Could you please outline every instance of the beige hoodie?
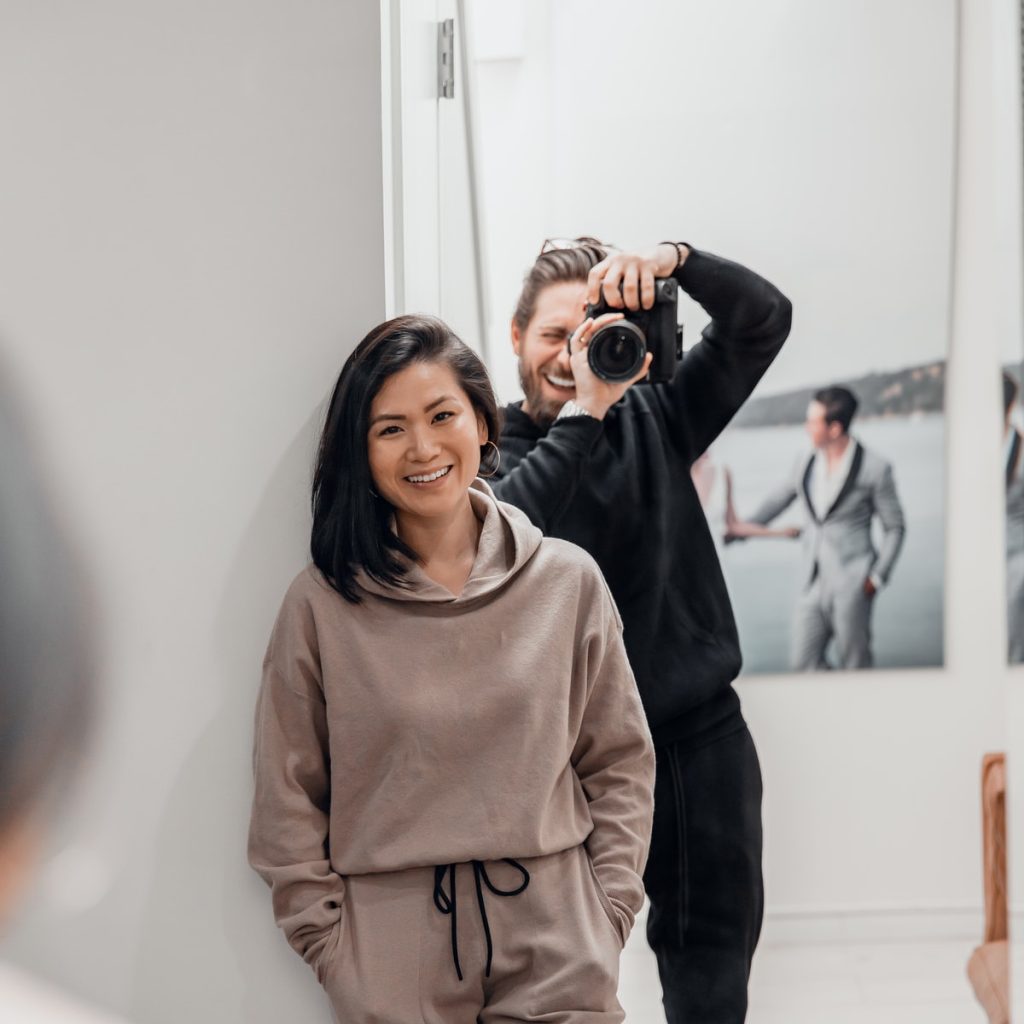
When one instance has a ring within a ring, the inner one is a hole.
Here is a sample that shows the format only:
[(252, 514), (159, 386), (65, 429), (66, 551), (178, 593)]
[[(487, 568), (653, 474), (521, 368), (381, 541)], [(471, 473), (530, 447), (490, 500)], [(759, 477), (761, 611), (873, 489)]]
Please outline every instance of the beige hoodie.
[(464, 862), (548, 855), (585, 843), (600, 882), (620, 916), (623, 940), (643, 899), (641, 874), (648, 850), (653, 810), (654, 753), (645, 719), (621, 638), (621, 620), (598, 567), (584, 550), (561, 540), (543, 538), (522, 512), (496, 500), (487, 485), (477, 480), (469, 494), (482, 527), (478, 554), (465, 589), (457, 598), (414, 565), (407, 570), (408, 590), (381, 586), (362, 576), (363, 603), (344, 601), (311, 565), (296, 578), (285, 597), (270, 640), (256, 716), (255, 793), (249, 840), (249, 861), (272, 888), (275, 917), (295, 949), (312, 963), (341, 913), (346, 875)]

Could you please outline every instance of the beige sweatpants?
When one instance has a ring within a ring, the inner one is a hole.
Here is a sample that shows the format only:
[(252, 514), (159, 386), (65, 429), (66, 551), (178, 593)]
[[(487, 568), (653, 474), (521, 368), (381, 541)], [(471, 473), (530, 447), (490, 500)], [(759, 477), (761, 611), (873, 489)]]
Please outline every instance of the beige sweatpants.
[[(447, 868), (439, 879), (432, 866), (391, 873), (348, 876), (341, 918), (316, 969), (339, 1024), (503, 1024), (544, 1021), (548, 1024), (621, 1024), (625, 1017), (616, 995), (622, 938), (614, 909), (600, 885), (582, 845), (550, 856), (518, 860), (530, 877), (525, 889), (512, 895), (524, 882), (523, 872), (506, 861), (485, 862), (480, 874), (471, 862), (455, 866), (455, 914), (451, 915), (451, 874)], [(491, 934), (492, 952), (489, 977), (487, 925)]]

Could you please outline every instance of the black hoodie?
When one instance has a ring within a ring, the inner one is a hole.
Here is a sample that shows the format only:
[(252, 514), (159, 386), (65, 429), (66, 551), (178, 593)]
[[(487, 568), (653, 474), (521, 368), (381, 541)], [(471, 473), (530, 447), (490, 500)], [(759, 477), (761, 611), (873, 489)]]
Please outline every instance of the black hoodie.
[(733, 262), (692, 249), (675, 276), (679, 284), (712, 317), (699, 342), (688, 351), (670, 383), (634, 385), (602, 421), (589, 417), (568, 417), (541, 429), (516, 403), (507, 407), (498, 474), (490, 481), (497, 498), (520, 507), (545, 534), (575, 542), (590, 553), (603, 571), (624, 621), (625, 644), (656, 744), (666, 743), (709, 729), (738, 710), (738, 699), (731, 685), (743, 664), (734, 617), (713, 540), (690, 475), (690, 467), (729, 423), (778, 353), (791, 328), (791, 303), (779, 290), (755, 273)]

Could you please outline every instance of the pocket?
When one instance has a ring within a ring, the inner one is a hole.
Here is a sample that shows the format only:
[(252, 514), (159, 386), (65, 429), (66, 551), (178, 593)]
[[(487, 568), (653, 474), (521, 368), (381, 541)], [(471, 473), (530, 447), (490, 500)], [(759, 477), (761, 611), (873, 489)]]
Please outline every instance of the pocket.
[(668, 594), (672, 607), (672, 615), (684, 628), (692, 640), (698, 644), (718, 645), (724, 612), (716, 604), (705, 601), (695, 608), (693, 588), (686, 586), (684, 579), (673, 578), (668, 584)]
[(655, 808), (650, 850), (644, 876), (644, 885), (650, 900), (647, 921), (647, 934), (650, 943), (655, 950), (665, 946), (683, 949), (688, 921), (689, 905), (685, 793), (683, 788), (678, 744), (671, 744), (657, 749), (657, 769), (654, 804)]
[(678, 619), (695, 640), (705, 644), (717, 645), (718, 641), (714, 633), (697, 622), (690, 610), (678, 605), (675, 609)]
[(841, 534), (836, 544), (840, 561), (844, 563), (873, 554), (873, 547), (870, 534), (863, 531), (855, 531)]
[(599, 878), (588, 851), (583, 847), (583, 854), (587, 864), (592, 881), (594, 890), (596, 894), (604, 916), (611, 927), (620, 948), (624, 945), (622, 934), (620, 927), (618, 915)]
[(344, 918), (344, 907), (342, 907), (342, 914), (334, 925), (322, 952), (315, 965), (315, 974), (318, 981), (322, 986), (326, 985), (329, 974), (338, 957)]

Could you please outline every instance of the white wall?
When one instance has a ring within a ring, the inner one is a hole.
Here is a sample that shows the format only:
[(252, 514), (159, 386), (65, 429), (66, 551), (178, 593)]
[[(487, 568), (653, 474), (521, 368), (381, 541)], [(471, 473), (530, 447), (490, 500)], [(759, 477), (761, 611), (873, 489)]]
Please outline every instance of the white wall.
[[(622, 20), (613, 0), (517, 0), (497, 19), (486, 2), (471, 3), (477, 48), (481, 153), (493, 299), (491, 366), (505, 395), (516, 397), (516, 377), (508, 343), (508, 321), (521, 277), (545, 236), (591, 233), (630, 246), (676, 236), (747, 262), (785, 287), (799, 310), (793, 336), (763, 385), (769, 391), (942, 358), (946, 355), (955, 107), (955, 1), (951, 0), (818, 4), (810, 0), (782, 5), (729, 0), (713, 5), (643, 0)], [(707, 319), (685, 298), (681, 309), (692, 341)]]
[(309, 970), (289, 950), (272, 923), (269, 893), (245, 863), (252, 713), (266, 637), (286, 584), (306, 560), (308, 487), (319, 408), (351, 346), (384, 315), (379, 3), (318, 0), (168, 0), (143, 4), (122, 0), (3, 2), (0, 16), (0, 353), (20, 381), (95, 569), (104, 624), (106, 704), (89, 772), (64, 817), (54, 859), (30, 894), (4, 953), (145, 1024), (326, 1021), (330, 1015)]
[(740, 686), (744, 707), (762, 757), (766, 784), (765, 817), (769, 936), (820, 931), (827, 934), (961, 934), (981, 938), (980, 762), (985, 751), (1006, 748), (1005, 607), (1003, 596), (1003, 496), (1000, 461), (999, 339), (996, 333), (993, 245), (996, 207), (992, 59), (999, 41), (992, 30), (992, 2), (964, 3), (960, 19), (960, 121), (954, 243), (953, 316), (947, 406), (946, 671), (876, 672), (864, 676), (751, 679)]
[[(964, 3), (961, 11), (960, 134), (956, 139), (951, 4), (814, 5), (812, 22), (791, 26), (794, 7), (735, 3), (700, 9), (713, 34), (678, 40), (678, 61), (663, 32), (654, 34), (646, 60), (632, 66), (622, 59), (651, 27), (664, 26), (653, 1), (634, 6), (627, 24), (600, 18), (607, 5), (550, 5), (543, 0), (519, 0), (503, 15), (513, 23), (478, 37), (482, 156), (492, 268), (493, 369), (506, 396), (516, 397), (515, 363), (502, 355), (516, 284), (545, 234), (605, 233), (630, 245), (678, 235), (749, 263), (796, 296), (795, 335), (813, 321), (821, 349), (840, 356), (893, 327), (886, 317), (889, 289), (916, 273), (920, 335), (945, 340), (950, 298), (953, 304), (948, 400), (947, 669), (831, 676), (751, 678), (738, 685), (765, 770), (767, 937), (980, 934), (981, 894), (979, 776), (982, 753), (1007, 744), (998, 371), (1006, 330), (1019, 330), (1019, 116), (1016, 15), (1011, 0)], [(749, 108), (788, 96), (795, 103), (793, 137), (805, 131), (821, 152), (789, 147), (749, 129)], [(654, 132), (672, 132), (673, 117), (708, 130), (687, 132), (675, 182), (643, 165)], [(783, 186), (793, 161), (813, 157), (835, 174), (814, 184), (815, 219), (779, 226), (791, 208), (806, 215), (809, 203)], [(782, 23), (817, 40), (807, 61), (833, 52), (843, 64), (816, 67), (814, 80), (791, 81), (792, 67), (775, 51), (799, 52), (800, 38), (778, 35)], [(723, 110), (717, 83), (746, 69), (749, 104)], [(924, 88), (916, 118), (885, 117), (886, 88), (905, 96)], [(590, 41), (607, 29), (607, 41), (582, 62), (557, 41), (571, 31)], [(829, 294), (822, 308), (822, 282), (834, 265), (851, 266), (847, 294)], [(865, 94), (880, 97), (880, 121), (857, 120)], [(1004, 222), (1014, 261), (1012, 268), (997, 252), (996, 224)], [(830, 32), (843, 34), (842, 46), (821, 47)], [(913, 191), (914, 209), (890, 204)], [(721, 215), (735, 194), (737, 216)], [(957, 203), (954, 241), (950, 241), (953, 199)], [(720, 185), (705, 183), (718, 166)], [(954, 145), (960, 178), (952, 179)], [(614, 89), (593, 84), (607, 76)]]

